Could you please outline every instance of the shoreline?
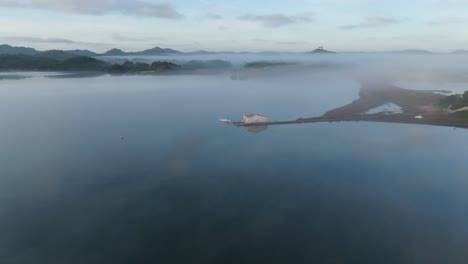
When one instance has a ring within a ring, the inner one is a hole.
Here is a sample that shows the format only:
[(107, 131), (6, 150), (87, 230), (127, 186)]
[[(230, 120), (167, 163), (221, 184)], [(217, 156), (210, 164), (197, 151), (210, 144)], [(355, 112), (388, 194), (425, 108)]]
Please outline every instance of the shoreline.
[(296, 120), (284, 121), (276, 121), (261, 123), (252, 123), (246, 124), (242, 122), (233, 122), (231, 123), (237, 127), (254, 127), (263, 126), (280, 125), (297, 124), (318, 123), (322, 123), (329, 122), (327, 123), (348, 122), (369, 122), (390, 123), (407, 124), (424, 125), (437, 126), (452, 127), (468, 129), (468, 121), (458, 118), (437, 119), (429, 118), (417, 119), (413, 116), (402, 114), (378, 114), (376, 115), (370, 115), (350, 116), (338, 118), (330, 117), (322, 117), (300, 118)]
[[(321, 116), (304, 118), (299, 118), (294, 120), (276, 121), (257, 123), (231, 122), (238, 127), (264, 127), (272, 125), (302, 124), (307, 123), (340, 122), (375, 122), (441, 126), (463, 128), (468, 129), (468, 118), (459, 117), (452, 114), (441, 106), (441, 102), (449, 96), (435, 93), (428, 90), (423, 91), (403, 89), (387, 83), (384, 83), (373, 80), (368, 80), (362, 82), (359, 98), (347, 105), (330, 110)], [(375, 108), (388, 103), (396, 104), (402, 108), (403, 113), (389, 113), (363, 114), (368, 111)], [(465, 108), (461, 108), (457, 113), (463, 112)]]

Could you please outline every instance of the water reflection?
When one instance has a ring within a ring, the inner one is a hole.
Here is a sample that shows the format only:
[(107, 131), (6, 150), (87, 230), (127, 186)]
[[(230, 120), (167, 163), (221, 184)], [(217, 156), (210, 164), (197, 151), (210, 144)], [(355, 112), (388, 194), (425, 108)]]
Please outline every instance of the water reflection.
[(266, 130), (269, 127), (267, 126), (247, 126), (245, 127), (248, 132), (257, 133), (259, 133)]
[(360, 123), (322, 123), (271, 127), (259, 136), (253, 136), (240, 129), (213, 121), (226, 114), (240, 116), (252, 109), (266, 114), (273, 120), (289, 120), (302, 116), (315, 116), (354, 100), (360, 87), (352, 79), (309, 76), (294, 76), (295, 86), (290, 78), (252, 79), (244, 82), (232, 81), (229, 76), (104, 76), (87, 79), (59, 79), (39, 78), (3, 82), (0, 96), (0, 260), (6, 263), (37, 263), (42, 264), (77, 263), (332, 263), (466, 263), (468, 240), (467, 148), (461, 143), (468, 140), (467, 130), (407, 125)]

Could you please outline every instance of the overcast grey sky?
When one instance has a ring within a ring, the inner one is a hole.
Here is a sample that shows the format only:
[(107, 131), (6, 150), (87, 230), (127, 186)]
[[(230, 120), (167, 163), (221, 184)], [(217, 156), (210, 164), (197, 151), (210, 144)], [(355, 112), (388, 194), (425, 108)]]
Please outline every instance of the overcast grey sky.
[(219, 0), (175, 0), (171, 1), (143, 0), (0, 0), (0, 43), (34, 47), (40, 49), (72, 49), (76, 48), (103, 51), (116, 46), (126, 50), (139, 50), (156, 46), (169, 47), (186, 51), (202, 49), (210, 50), (259, 51), (269, 50), (282, 51), (301, 51), (310, 50), (322, 45), (330, 49), (340, 51), (367, 51), (421, 48), (437, 51), (448, 51), (458, 49), (468, 49), (468, 34), (465, 29), (468, 25), (468, 0), (300, 0), (278, 1), (240, 0), (235, 1)]

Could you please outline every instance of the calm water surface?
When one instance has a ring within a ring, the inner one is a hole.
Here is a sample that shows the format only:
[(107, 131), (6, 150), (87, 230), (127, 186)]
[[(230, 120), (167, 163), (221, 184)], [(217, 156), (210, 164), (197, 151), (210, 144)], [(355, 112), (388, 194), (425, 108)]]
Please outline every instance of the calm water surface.
[(322, 123), (271, 127), (261, 133), (250, 133), (242, 129), (218, 123), (217, 119), (223, 117), (239, 120), (247, 112), (260, 112), (275, 120), (314, 116), (357, 99), (359, 84), (351, 79), (328, 76), (292, 76), (285, 78), (257, 78), (246, 81), (233, 81), (227, 75), (212, 76), (133, 76), (66, 79), (34, 78), (0, 81), (0, 263), (16, 263), (317, 263), (468, 263), (468, 245), (468, 130), (425, 126), (365, 123)]

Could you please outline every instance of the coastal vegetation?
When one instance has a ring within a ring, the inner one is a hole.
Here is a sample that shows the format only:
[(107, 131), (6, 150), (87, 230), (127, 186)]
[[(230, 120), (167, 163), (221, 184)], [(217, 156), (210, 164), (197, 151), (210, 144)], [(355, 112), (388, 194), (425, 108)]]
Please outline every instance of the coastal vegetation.
[(49, 50), (47, 51), (42, 52), (38, 54), (37, 55), (37, 56), (49, 58), (57, 60), (64, 60), (74, 58), (81, 55), (76, 55), (76, 54), (60, 50)]
[(114, 64), (107, 67), (105, 69), (106, 72), (114, 74), (137, 73), (151, 72), (172, 71), (180, 69), (180, 65), (174, 63), (168, 62), (161, 62), (161, 61), (150, 63), (152, 64), (137, 62), (136, 63), (128, 61), (122, 64)]
[(42, 71), (103, 71), (108, 63), (89, 57), (81, 56), (74, 56), (66, 59), (60, 58), (54, 58), (49, 56), (33, 55), (0, 55), (0, 70), (6, 71), (13, 70)]
[(452, 110), (456, 110), (464, 107), (468, 107), (468, 91), (466, 91), (461, 95), (459, 94), (447, 96), (440, 101), (440, 105), (445, 108), (448, 108)]
[(114, 62), (108, 62), (87, 56), (82, 56), (59, 50), (50, 50), (34, 55), (0, 55), (0, 71), (12, 71), (16, 70), (21, 71), (77, 71), (98, 72), (114, 74), (145, 74), (167, 72), (191, 72), (200, 70), (212, 72), (215, 71), (224, 71), (232, 69), (232, 64), (226, 61), (218, 60), (212, 60), (204, 61), (194, 60), (179, 64), (172, 62), (164, 61), (148, 62), (150, 63), (143, 62), (124, 60), (118, 63)]
[(5, 71), (18, 70), (25, 71), (91, 71), (122, 74), (127, 73), (135, 73), (153, 71), (158, 72), (163, 71), (176, 70), (180, 69), (180, 66), (176, 64), (168, 62), (155, 62), (151, 64), (143, 63), (136, 63), (128, 61), (122, 64), (109, 64), (103, 61), (91, 57), (74, 55), (61, 51), (49, 51), (38, 55), (0, 55), (0, 70)]
[(466, 109), (465, 111), (461, 111), (453, 113), (452, 115), (458, 118), (468, 119), (468, 112)]

